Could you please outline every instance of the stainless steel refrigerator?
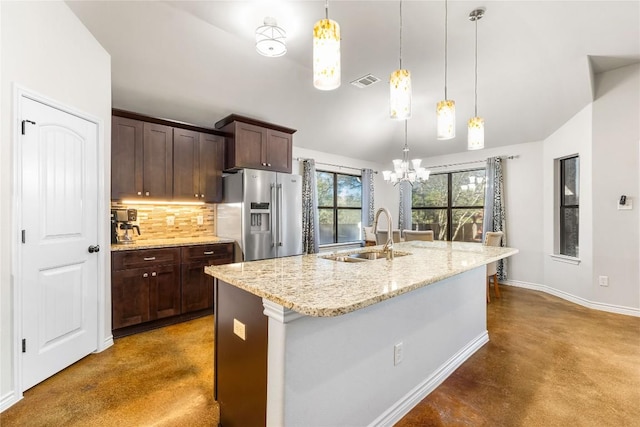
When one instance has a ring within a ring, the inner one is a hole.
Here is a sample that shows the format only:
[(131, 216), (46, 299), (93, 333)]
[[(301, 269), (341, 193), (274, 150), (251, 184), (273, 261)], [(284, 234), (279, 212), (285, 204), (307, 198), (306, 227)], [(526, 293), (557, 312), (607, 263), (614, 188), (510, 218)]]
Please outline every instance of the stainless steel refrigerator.
[(237, 243), (236, 252), (236, 261), (250, 261), (302, 254), (302, 176), (261, 170), (243, 169), (234, 174), (223, 177), (223, 203), (217, 205), (216, 227), (218, 237), (233, 238)]

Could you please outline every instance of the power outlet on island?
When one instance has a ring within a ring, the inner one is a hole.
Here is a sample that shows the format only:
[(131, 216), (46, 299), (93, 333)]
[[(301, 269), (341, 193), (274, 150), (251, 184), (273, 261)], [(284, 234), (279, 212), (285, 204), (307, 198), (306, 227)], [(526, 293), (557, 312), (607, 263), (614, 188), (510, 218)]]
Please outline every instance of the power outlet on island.
[(404, 353), (403, 348), (403, 344), (404, 343), (400, 342), (394, 345), (394, 366), (398, 365), (399, 364), (403, 361)]

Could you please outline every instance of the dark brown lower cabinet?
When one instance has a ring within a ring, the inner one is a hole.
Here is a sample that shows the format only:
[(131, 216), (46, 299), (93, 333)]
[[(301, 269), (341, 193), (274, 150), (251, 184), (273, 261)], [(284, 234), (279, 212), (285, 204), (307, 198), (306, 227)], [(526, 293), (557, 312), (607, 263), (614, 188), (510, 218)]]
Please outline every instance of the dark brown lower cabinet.
[(120, 337), (213, 313), (213, 278), (203, 273), (206, 265), (233, 263), (233, 243), (169, 248), (132, 250), (112, 252), (112, 327), (114, 337)]
[[(262, 298), (235, 287), (221, 280), (217, 280), (215, 292), (215, 306), (214, 397), (220, 404), (220, 426), (225, 427), (235, 427), (248, 426), (257, 427), (266, 425), (267, 395), (268, 317), (263, 314)], [(237, 322), (242, 323), (245, 333), (243, 337), (238, 336), (235, 332)]]

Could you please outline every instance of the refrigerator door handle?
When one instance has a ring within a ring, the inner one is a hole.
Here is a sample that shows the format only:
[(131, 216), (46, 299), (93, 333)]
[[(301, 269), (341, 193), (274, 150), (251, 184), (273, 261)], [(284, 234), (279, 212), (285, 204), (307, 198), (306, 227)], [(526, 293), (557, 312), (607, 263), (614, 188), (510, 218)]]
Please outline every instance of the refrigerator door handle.
[(276, 225), (276, 220), (274, 217), (277, 213), (277, 212), (274, 194), (274, 190), (275, 184), (271, 183), (270, 186), (270, 197), (271, 201), (270, 218), (271, 225), (270, 229), (271, 239), (271, 247), (273, 248), (275, 245), (276, 235), (274, 235), (274, 228)]
[(277, 193), (278, 203), (277, 211), (278, 213), (278, 246), (283, 246), (282, 239), (282, 211), (283, 207), (282, 203), (283, 195), (283, 189), (282, 184), (278, 184), (277, 187), (278, 195)]

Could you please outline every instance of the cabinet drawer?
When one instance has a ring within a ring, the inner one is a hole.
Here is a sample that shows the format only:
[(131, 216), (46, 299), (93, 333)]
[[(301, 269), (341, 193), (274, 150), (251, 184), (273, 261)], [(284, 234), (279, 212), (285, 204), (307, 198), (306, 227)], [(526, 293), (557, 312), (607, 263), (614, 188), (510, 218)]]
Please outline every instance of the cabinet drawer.
[(120, 270), (132, 268), (137, 268), (149, 266), (180, 264), (180, 248), (163, 248), (161, 249), (154, 249), (134, 250), (119, 252), (112, 252), (112, 270)]
[(233, 244), (229, 243), (225, 243), (223, 244), (203, 245), (184, 247), (182, 249), (182, 263), (188, 263), (203, 260), (211, 260), (213, 264), (233, 263)]

